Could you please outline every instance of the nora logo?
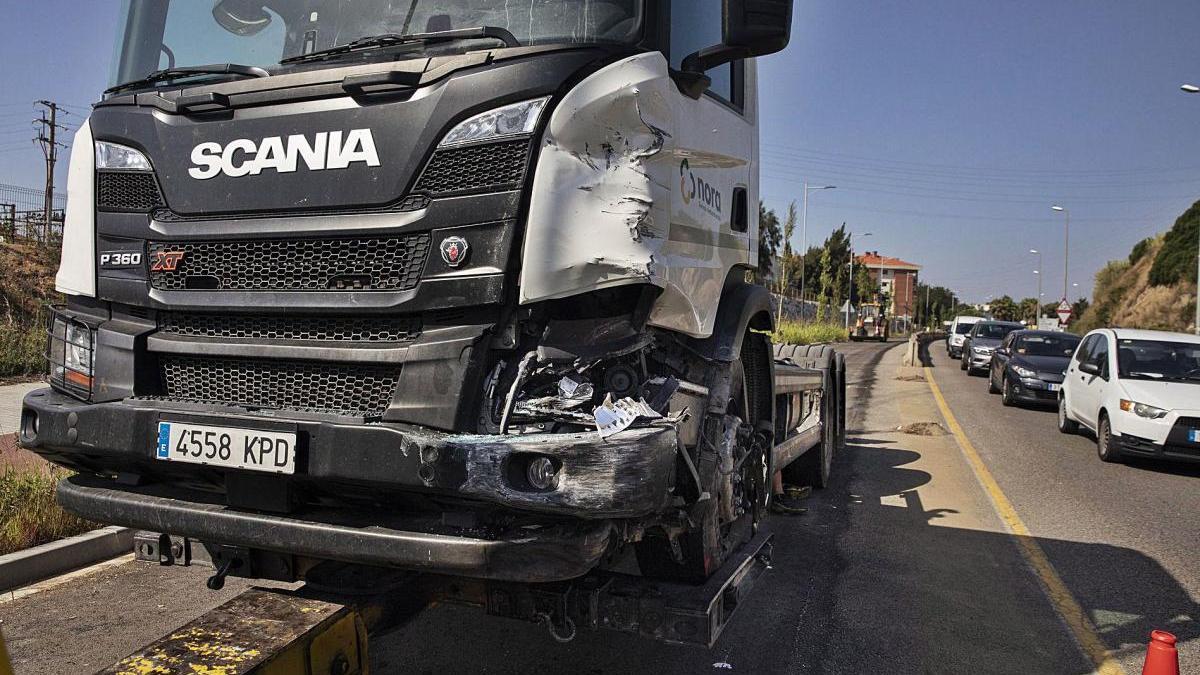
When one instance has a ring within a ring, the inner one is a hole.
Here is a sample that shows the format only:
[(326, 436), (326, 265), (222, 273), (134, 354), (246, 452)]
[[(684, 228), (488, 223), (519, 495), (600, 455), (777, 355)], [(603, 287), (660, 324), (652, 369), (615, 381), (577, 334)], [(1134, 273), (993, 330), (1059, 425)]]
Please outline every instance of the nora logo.
[(301, 162), (310, 171), (345, 169), (355, 163), (361, 162), (373, 167), (381, 166), (371, 129), (355, 129), (347, 132), (335, 131), (317, 133), (311, 140), (305, 135), (267, 137), (258, 142), (247, 139), (236, 139), (224, 145), (214, 142), (202, 143), (194, 147), (190, 157), (194, 165), (189, 171), (191, 178), (206, 180), (221, 174), (231, 177), (258, 175), (268, 168), (282, 174), (297, 171)]
[(719, 190), (695, 175), (691, 170), (688, 159), (683, 159), (680, 165), (681, 183), (681, 194), (685, 205), (689, 205), (694, 201), (699, 201), (701, 208), (715, 216), (721, 216), (721, 194)]

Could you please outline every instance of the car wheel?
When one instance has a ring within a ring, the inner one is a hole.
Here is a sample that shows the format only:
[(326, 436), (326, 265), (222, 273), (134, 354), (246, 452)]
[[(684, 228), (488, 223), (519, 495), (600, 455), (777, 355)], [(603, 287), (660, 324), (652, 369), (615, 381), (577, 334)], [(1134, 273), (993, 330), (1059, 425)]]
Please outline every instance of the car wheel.
[(1001, 390), (996, 384), (994, 373), (993, 369), (989, 369), (989, 377), (988, 390), (990, 394), (997, 394), (1001, 393)]
[(1064, 396), (1059, 396), (1058, 409), (1058, 428), (1061, 433), (1068, 434), (1077, 434), (1079, 427), (1078, 423), (1070, 419), (1067, 415), (1067, 410)]
[(968, 371), (968, 358), (965, 351), (960, 359), (960, 370), (964, 371)]
[(1012, 390), (1012, 385), (1010, 379), (1006, 376), (1004, 376), (1002, 386), (1002, 405), (1012, 407), (1015, 403), (1015, 397)]
[(1102, 415), (1099, 422), (1097, 434), (1097, 449), (1099, 458), (1104, 462), (1113, 463), (1120, 462), (1120, 452), (1114, 444), (1112, 434), (1110, 421), (1106, 415)]

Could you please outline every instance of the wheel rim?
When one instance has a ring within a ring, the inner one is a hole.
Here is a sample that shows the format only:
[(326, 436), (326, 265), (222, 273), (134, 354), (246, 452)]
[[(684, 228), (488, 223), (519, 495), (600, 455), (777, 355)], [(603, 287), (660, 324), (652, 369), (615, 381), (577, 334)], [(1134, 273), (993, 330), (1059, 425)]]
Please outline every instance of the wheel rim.
[(1059, 397), (1058, 413), (1058, 417), (1060, 429), (1065, 429), (1067, 424), (1065, 400), (1063, 397)]
[(1003, 381), (1002, 390), (1003, 388), (1003, 398), (1005, 402), (1011, 402), (1011, 385), (1009, 380), (1006, 377)]

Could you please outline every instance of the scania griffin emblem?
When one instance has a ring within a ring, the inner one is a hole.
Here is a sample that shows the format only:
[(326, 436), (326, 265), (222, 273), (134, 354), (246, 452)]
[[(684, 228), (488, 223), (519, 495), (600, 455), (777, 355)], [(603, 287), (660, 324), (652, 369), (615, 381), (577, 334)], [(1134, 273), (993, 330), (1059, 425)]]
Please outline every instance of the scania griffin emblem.
[(440, 247), (441, 256), (446, 265), (453, 268), (459, 267), (465, 260), (467, 256), (469, 248), (468, 242), (463, 237), (453, 236), (445, 239), (441, 242)]

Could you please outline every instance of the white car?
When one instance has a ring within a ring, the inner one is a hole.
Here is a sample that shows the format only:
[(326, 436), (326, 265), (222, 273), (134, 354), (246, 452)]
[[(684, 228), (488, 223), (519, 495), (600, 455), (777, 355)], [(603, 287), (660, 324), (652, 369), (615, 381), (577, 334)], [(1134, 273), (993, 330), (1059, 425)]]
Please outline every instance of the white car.
[(1129, 457), (1151, 457), (1200, 462), (1200, 337), (1190, 334), (1124, 329), (1100, 329), (1086, 335), (1068, 365), (1059, 398), (1058, 427), (1063, 433), (1075, 433), (1081, 425), (1095, 432), (1099, 457), (1104, 461), (1113, 462)]
[(952, 359), (960, 359), (962, 354), (962, 349), (966, 335), (971, 329), (974, 324), (984, 320), (984, 317), (968, 316), (956, 316), (953, 321), (948, 331), (947, 344), (947, 354)]

